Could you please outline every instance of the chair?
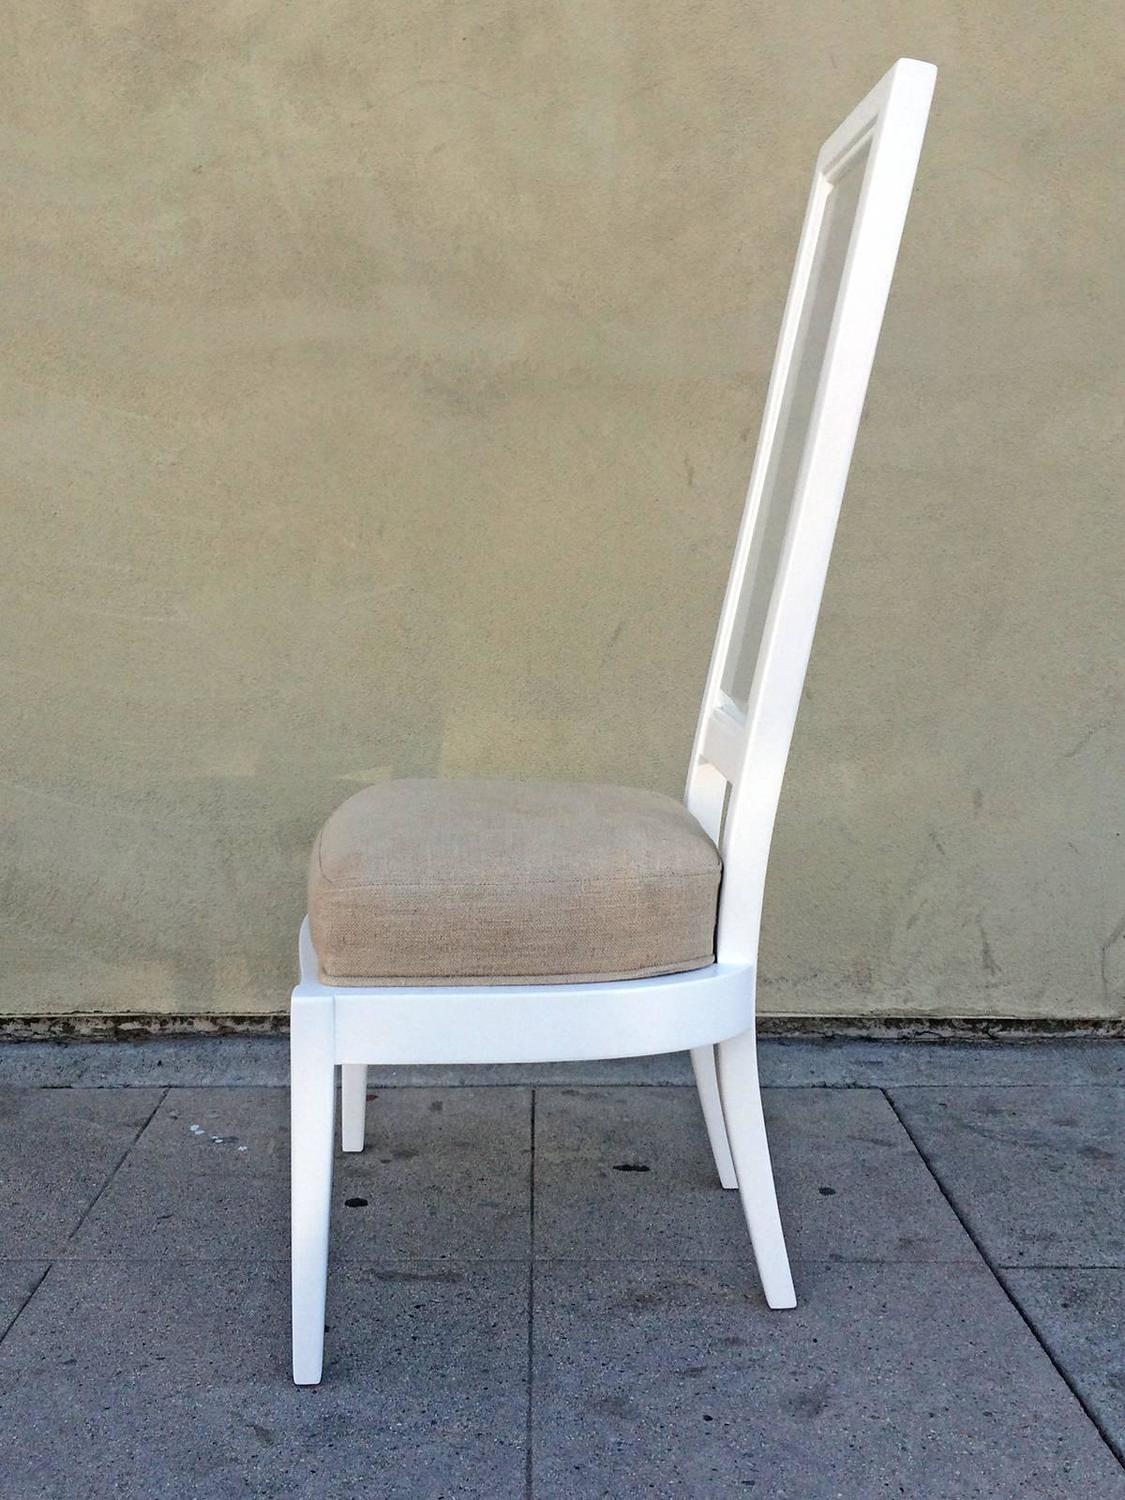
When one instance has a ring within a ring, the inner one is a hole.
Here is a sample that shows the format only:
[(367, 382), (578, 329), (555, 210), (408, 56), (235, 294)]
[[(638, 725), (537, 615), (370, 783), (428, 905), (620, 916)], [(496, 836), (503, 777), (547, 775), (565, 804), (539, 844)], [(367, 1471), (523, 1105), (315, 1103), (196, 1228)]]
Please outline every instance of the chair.
[(755, 1034), (756, 961), (768, 850), (842, 496), (926, 124), (936, 70), (926, 63), (901, 59), (827, 140), (818, 157), (764, 411), (760, 440), (691, 755), (684, 802), (627, 789), (495, 782), (392, 782), (363, 791), (335, 813), (317, 842), (291, 1012), (293, 1376), (297, 1384), (317, 1384), (322, 1368), (337, 1066), (341, 1069), (342, 1149), (363, 1149), (367, 1064), (523, 1063), (622, 1057), (689, 1049), (720, 1183), (739, 1192), (765, 1297), (771, 1309), (792, 1308), (796, 1301), (775, 1192), (759, 1089)]

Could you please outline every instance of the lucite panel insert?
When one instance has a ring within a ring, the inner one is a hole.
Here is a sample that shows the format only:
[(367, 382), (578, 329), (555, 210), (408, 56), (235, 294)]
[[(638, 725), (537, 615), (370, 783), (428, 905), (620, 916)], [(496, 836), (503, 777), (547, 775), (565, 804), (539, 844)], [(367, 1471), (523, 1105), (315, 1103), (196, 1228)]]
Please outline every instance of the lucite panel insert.
[(725, 694), (743, 709), (747, 706), (757, 664), (765, 622), (792, 513), (794, 495), (853, 228), (869, 152), (866, 143), (848, 158), (831, 185), (826, 201), (769, 460), (732, 637), (721, 685)]

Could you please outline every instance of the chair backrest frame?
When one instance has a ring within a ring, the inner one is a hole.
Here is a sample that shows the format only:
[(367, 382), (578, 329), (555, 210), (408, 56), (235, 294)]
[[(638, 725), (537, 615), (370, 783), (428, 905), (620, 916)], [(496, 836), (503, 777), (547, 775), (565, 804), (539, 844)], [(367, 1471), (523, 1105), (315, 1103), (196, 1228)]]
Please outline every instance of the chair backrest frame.
[[(685, 803), (720, 847), (724, 865), (718, 917), (717, 958), (722, 963), (756, 962), (766, 870), (776, 814), (846, 481), (922, 145), (936, 73), (930, 63), (901, 59), (829, 137), (818, 155), (763, 414), (760, 436), (697, 727), (685, 792)], [(789, 426), (814, 301), (830, 226), (832, 194), (857, 165), (863, 170), (821, 356), (800, 444), (789, 495), (777, 486), (780, 446), (794, 436)], [(745, 676), (737, 653), (756, 643), (740, 639), (739, 626), (751, 615), (744, 593), (757, 589), (751, 610), (760, 627), (744, 704), (728, 692), (734, 673)], [(774, 574), (760, 578), (764, 531), (772, 506), (787, 502), (778, 552)]]

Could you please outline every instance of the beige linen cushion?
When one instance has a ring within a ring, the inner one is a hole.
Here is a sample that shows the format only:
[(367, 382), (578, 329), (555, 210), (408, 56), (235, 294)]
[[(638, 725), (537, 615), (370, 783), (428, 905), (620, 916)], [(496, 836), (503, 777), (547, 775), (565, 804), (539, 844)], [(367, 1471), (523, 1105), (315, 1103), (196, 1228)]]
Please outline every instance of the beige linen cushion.
[(561, 983), (643, 977), (700, 968), (712, 962), (721, 860), (713, 844), (680, 802), (652, 792), (618, 787), (487, 780), (400, 780), (365, 788), (334, 811), (319, 836), (312, 855), (309, 882), (310, 927), (324, 982), (344, 985)]

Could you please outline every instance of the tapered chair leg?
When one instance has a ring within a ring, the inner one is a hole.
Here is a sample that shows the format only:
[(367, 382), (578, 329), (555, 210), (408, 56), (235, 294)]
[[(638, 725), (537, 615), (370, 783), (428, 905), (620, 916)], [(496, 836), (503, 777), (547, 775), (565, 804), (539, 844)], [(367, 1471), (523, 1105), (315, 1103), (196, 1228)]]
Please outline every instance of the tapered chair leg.
[(293, 1379), (298, 1385), (315, 1385), (321, 1381), (332, 1177), (335, 1102), (334, 1024), (331, 999), (294, 997), (291, 1009), (291, 1148), (292, 1328)]
[(705, 1045), (691, 1050), (691, 1060), (711, 1148), (722, 1188), (737, 1189), (738, 1181), (730, 1149), (718, 1083), (715, 1046)]
[(758, 1073), (755, 1031), (751, 1029), (718, 1045), (718, 1079), (723, 1111), (744, 1212), (762, 1285), (768, 1305), (776, 1309), (796, 1307), (796, 1299), (778, 1206), (763, 1115)]
[(367, 1064), (344, 1064), (341, 1068), (341, 1123), (342, 1149), (346, 1152), (359, 1152), (364, 1149), (365, 1135)]

